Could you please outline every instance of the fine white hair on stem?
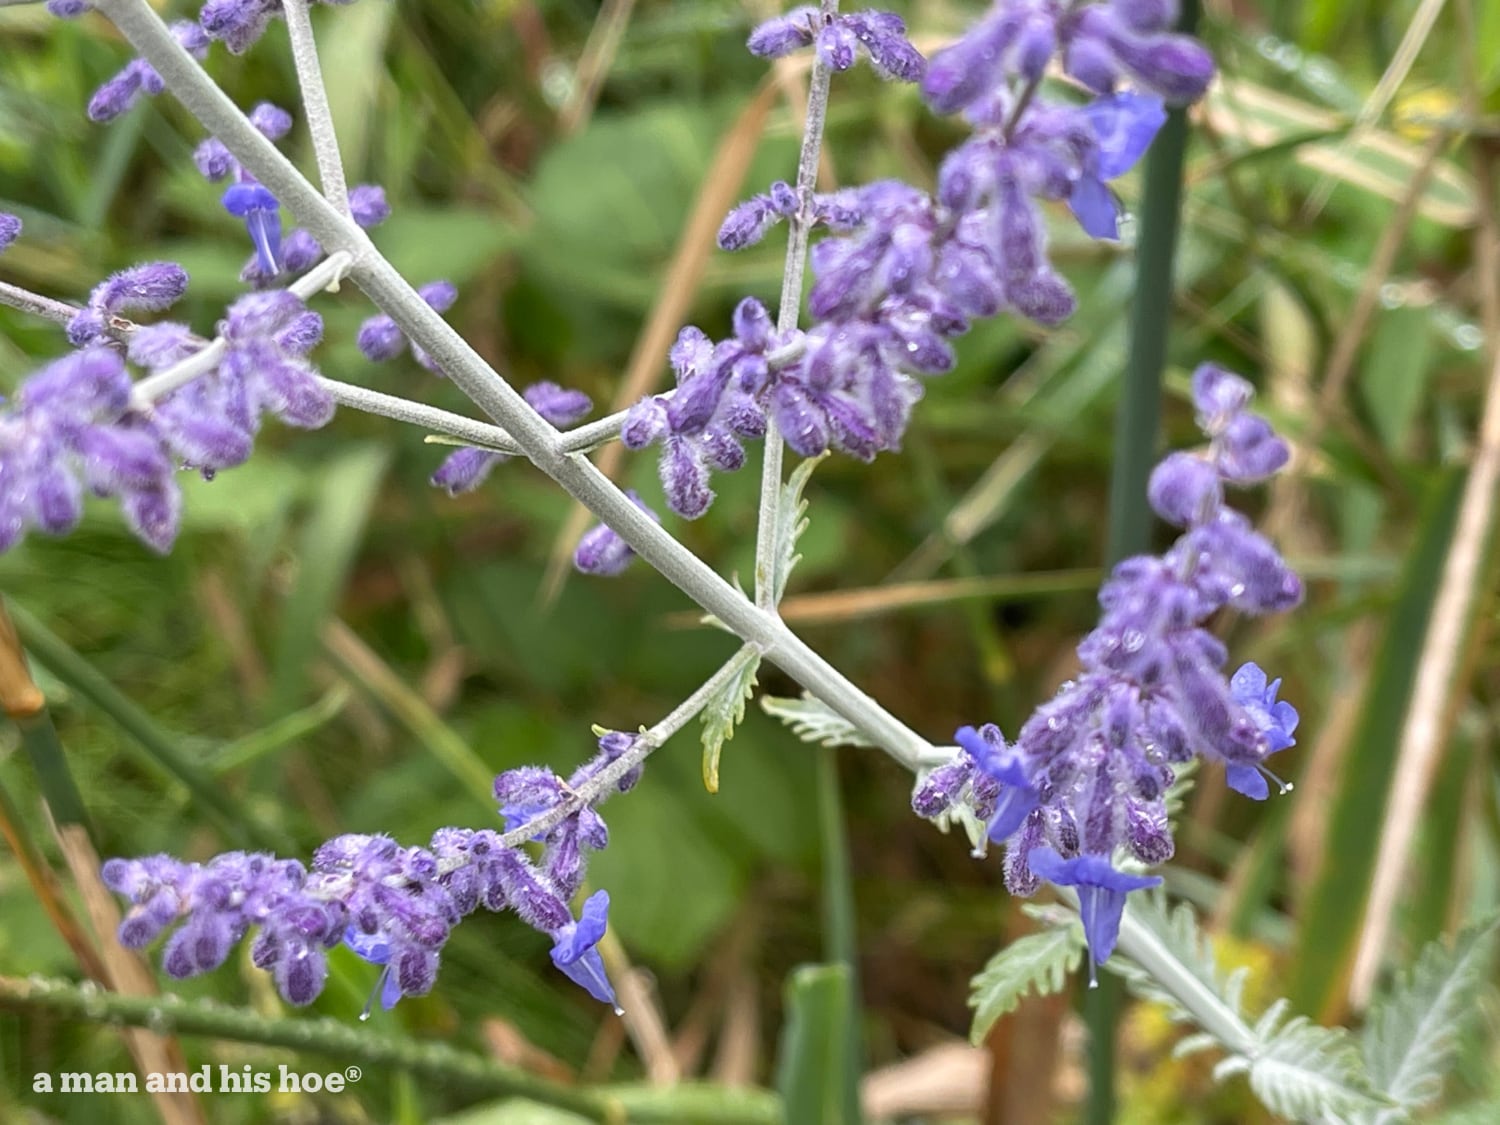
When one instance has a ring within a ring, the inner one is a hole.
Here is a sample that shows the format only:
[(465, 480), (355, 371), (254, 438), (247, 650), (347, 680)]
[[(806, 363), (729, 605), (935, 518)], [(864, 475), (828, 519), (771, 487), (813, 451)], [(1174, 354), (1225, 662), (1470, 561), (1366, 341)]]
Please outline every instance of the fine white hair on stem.
[(302, 99), (324, 195), (339, 213), (347, 217), (351, 214), (348, 191), (330, 105), (317, 52), (307, 0), (283, 0), (283, 8)]

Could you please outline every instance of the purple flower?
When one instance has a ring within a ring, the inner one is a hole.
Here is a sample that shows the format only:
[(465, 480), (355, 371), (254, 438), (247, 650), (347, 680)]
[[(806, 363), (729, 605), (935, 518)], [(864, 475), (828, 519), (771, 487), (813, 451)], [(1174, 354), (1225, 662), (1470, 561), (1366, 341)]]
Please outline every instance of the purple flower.
[(1213, 58), (1202, 45), (1190, 37), (1160, 31), (1157, 19), (1161, 13), (1148, 11), (1139, 2), (1125, 2), (1085, 6), (1072, 17), (1064, 34), (1070, 47), (1064, 58), (1069, 73), (1098, 93), (1112, 93), (1120, 75), (1127, 75), (1173, 104), (1185, 104), (1203, 97), (1215, 73)]
[(1075, 182), (1069, 198), (1069, 205), (1088, 234), (1097, 239), (1118, 239), (1118, 208), (1105, 183), (1124, 174), (1141, 158), (1166, 119), (1166, 110), (1158, 97), (1134, 94), (1119, 94), (1090, 103), (1083, 111), (1097, 144), (1091, 169), (1087, 164)]
[(430, 484), (447, 492), (450, 497), (466, 493), (479, 487), (487, 478), (495, 466), (509, 459), (507, 455), (467, 446), (447, 456), (430, 478)]
[[(164, 84), (155, 70), (142, 59), (135, 59), (98, 89), (91, 98), (87, 110), (90, 119), (99, 123), (110, 121), (127, 110), (143, 95), (153, 96), (162, 92)], [(178, 21), (169, 26), (176, 41), (195, 58), (201, 61), (207, 56), (209, 39), (199, 24), (191, 21)]]
[[(1268, 755), (1296, 745), (1292, 735), (1299, 721), (1298, 712), (1290, 703), (1277, 700), (1281, 679), (1269, 682), (1265, 672), (1255, 663), (1246, 663), (1230, 679), (1231, 696), (1250, 716), (1266, 739)], [(1255, 800), (1265, 800), (1269, 795), (1268, 779), (1275, 782), (1284, 794), (1290, 787), (1261, 765), (1247, 766), (1230, 763), (1227, 769), (1227, 784), (1236, 791)]]
[(386, 198), (384, 189), (377, 185), (361, 184), (351, 188), (349, 192), (351, 215), (357, 225), (366, 229), (373, 228), (383, 222), (390, 216), (391, 210)]
[(799, 208), (796, 190), (782, 180), (771, 184), (770, 193), (758, 194), (731, 210), (721, 226), (717, 238), (720, 249), (736, 251), (758, 243), (775, 224), (796, 214)]
[(1184, 527), (1213, 518), (1222, 502), (1223, 494), (1221, 477), (1216, 465), (1208, 459), (1186, 452), (1174, 452), (1157, 465), (1149, 478), (1148, 499), (1154, 511), (1165, 520), (1177, 526)]
[(14, 215), (8, 213), (0, 212), (0, 252), (6, 250), (19, 236), (22, 230), (22, 224), (20, 219)]
[(585, 392), (562, 387), (554, 382), (542, 381), (530, 385), (524, 389), (523, 396), (536, 412), (557, 428), (569, 427), (586, 417), (593, 409), (592, 399)]
[(957, 743), (974, 761), (982, 773), (999, 788), (994, 807), (988, 819), (988, 835), (991, 840), (999, 842), (1011, 837), (1041, 801), (1028, 775), (1024, 759), (1007, 747), (997, 727), (987, 724), (980, 732), (969, 726), (958, 729), (955, 738)]
[(233, 54), (242, 54), (261, 37), (272, 18), (281, 15), (280, 0), (207, 0), (200, 12), (199, 21), (205, 33), (212, 39), (222, 41)]
[(570, 922), (553, 933), (554, 945), (551, 954), (554, 964), (566, 975), (596, 999), (618, 1009), (614, 990), (608, 979), (597, 945), (606, 932), (609, 896), (607, 891), (601, 890), (594, 893), (585, 903), (578, 922)]
[(78, 17), (92, 9), (92, 4), (87, 0), (47, 0), (46, 7), (49, 13), (56, 17), (68, 19)]
[(1027, 861), (1033, 873), (1039, 877), (1055, 884), (1075, 887), (1079, 900), (1080, 913), (1091, 960), (1091, 980), (1096, 966), (1107, 960), (1116, 945), (1127, 894), (1133, 891), (1159, 886), (1163, 881), (1160, 877), (1133, 875), (1115, 870), (1105, 855), (1083, 854), (1066, 859), (1050, 847), (1041, 847), (1030, 851)]
[[(357, 334), (357, 347), (373, 362), (387, 361), (401, 354), (407, 343), (406, 337), (392, 319), (384, 314), (379, 314), (363, 322)], [(446, 312), (457, 299), (457, 290), (449, 281), (439, 280), (423, 285), (417, 292), (429, 306), (439, 313)], [(429, 356), (414, 348), (415, 356), (424, 367), (437, 372)]]
[(224, 193), (222, 204), (230, 214), (243, 219), (255, 251), (261, 271), (269, 277), (280, 273), (283, 267), (279, 257), (281, 234), (279, 203), (267, 188), (256, 182), (247, 181), (232, 185)]
[[(615, 576), (623, 573), (635, 556), (635, 552), (618, 533), (605, 524), (599, 524), (585, 533), (580, 540), (573, 557), (574, 565), (580, 572), (601, 576)], [(627, 494), (634, 504), (655, 521), (660, 522), (658, 515), (648, 507), (634, 490), (627, 490)]]
[(875, 11), (841, 14), (825, 19), (817, 7), (808, 5), (762, 23), (750, 35), (747, 45), (751, 53), (764, 58), (782, 57), (796, 50), (815, 44), (819, 59), (832, 70), (843, 71), (853, 66), (861, 49), (881, 77), (914, 82), (922, 77), (924, 59), (907, 39), (905, 23), (893, 13)]
[(115, 273), (94, 288), (85, 307), (76, 314), (66, 327), (69, 340), (75, 347), (84, 347), (100, 339), (105, 333), (111, 319), (126, 313), (161, 311), (171, 306), (185, 293), (189, 280), (187, 274), (180, 265), (170, 262), (155, 262), (138, 265)]

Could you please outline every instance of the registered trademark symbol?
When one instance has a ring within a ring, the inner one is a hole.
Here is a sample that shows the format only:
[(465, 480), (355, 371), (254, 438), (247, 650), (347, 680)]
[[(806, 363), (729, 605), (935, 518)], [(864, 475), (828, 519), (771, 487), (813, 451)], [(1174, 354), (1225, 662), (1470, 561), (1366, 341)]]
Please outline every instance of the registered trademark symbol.
[(360, 1067), (356, 1065), (352, 1065), (347, 1067), (344, 1073), (348, 1082), (358, 1082), (362, 1076), (362, 1071)]

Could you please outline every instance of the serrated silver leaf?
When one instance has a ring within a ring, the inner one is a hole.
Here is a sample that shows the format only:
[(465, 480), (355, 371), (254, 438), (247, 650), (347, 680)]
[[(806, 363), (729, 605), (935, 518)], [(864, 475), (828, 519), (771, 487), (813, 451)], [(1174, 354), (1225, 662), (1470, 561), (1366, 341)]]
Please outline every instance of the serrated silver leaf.
[(976, 1010), (970, 1038), (976, 1046), (982, 1042), (998, 1019), (1015, 1008), (1026, 994), (1045, 995), (1059, 991), (1070, 974), (1077, 969), (1085, 948), (1082, 926), (1075, 918), (1071, 924), (1024, 936), (999, 951), (972, 980), (969, 1006)]
[(1301, 1016), (1295, 1016), (1258, 1047), (1247, 1074), (1251, 1089), (1266, 1108), (1294, 1121), (1348, 1120), (1351, 1116), (1390, 1104), (1370, 1086), (1357, 1045), (1344, 1028), (1324, 1028)]
[(763, 711), (786, 725), (802, 740), (827, 747), (842, 746), (871, 747), (876, 745), (847, 720), (809, 693), (798, 699), (763, 696), (759, 702)]
[[(1450, 950), (1443, 942), (1433, 942), (1424, 949), (1412, 970), (1399, 976), (1392, 990), (1376, 1002), (1361, 1038), (1361, 1050), (1373, 1087), (1403, 1107), (1415, 1109), (1435, 1101), (1442, 1092), (1442, 1083), (1452, 1063), (1462, 1031), (1477, 1012), (1476, 996), (1486, 983), (1493, 960), (1500, 923), (1500, 916), (1462, 932)], [(1363, 1116), (1361, 1124), (1387, 1125), (1403, 1118), (1399, 1111), (1388, 1110)]]

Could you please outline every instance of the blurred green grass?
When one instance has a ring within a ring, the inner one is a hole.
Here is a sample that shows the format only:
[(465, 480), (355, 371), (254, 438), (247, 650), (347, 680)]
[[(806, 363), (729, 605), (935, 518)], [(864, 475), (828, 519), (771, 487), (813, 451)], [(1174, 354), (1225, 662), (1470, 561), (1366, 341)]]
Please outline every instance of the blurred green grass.
[[(1360, 639), (1433, 580), (1411, 561), (1424, 537), (1423, 498), (1446, 481), (1476, 424), (1482, 384), (1472, 229), (1418, 216), (1402, 243), (1338, 411), (1318, 414), (1315, 389), (1396, 203), (1356, 184), (1341, 184), (1316, 219), (1300, 217), (1323, 173), (1298, 160), (1316, 142), (1337, 143), (1392, 56), (1416, 4), (1366, 0), (1271, 1), (1211, 8), (1207, 34), (1234, 84), (1286, 94), (1324, 125), (1283, 132), (1276, 148), (1222, 125), (1258, 119), (1233, 92), (1193, 140), (1165, 425), (1169, 441), (1194, 441), (1184, 373), (1206, 358), (1255, 376), (1276, 422), (1305, 438), (1302, 518), (1285, 530), (1292, 553), (1322, 564), (1307, 608), (1266, 626), (1226, 623), (1236, 653), (1279, 672), (1304, 718), (1292, 774), (1341, 756), (1323, 784), (1270, 807), (1220, 804), (1202, 784), (1178, 854), (1184, 871), (1232, 880), (1212, 909), (1245, 937), (1290, 914), (1292, 933), (1264, 956), (1300, 968), (1304, 1004), (1325, 1007), (1341, 962), (1309, 919), (1356, 921), (1362, 883), (1325, 860), (1368, 868), (1388, 782), (1391, 724), (1355, 739), (1326, 735), (1344, 698), (1403, 670)], [(352, 678), (328, 658), (324, 629), (343, 620), (491, 771), (535, 761), (566, 770), (591, 753), (590, 722), (630, 729), (670, 710), (728, 650), (723, 636), (674, 623), (685, 600), (642, 569), (610, 584), (572, 577), (553, 603), (540, 598), (549, 553), (568, 506), (536, 472), (510, 464), (478, 494), (450, 502), (424, 483), (443, 453), (410, 431), (345, 412), (322, 433), (265, 432), (251, 464), (187, 489), (185, 534), (170, 559), (151, 558), (102, 504), (68, 540), (38, 538), (0, 559), (0, 585), (152, 715), (184, 751), (205, 761)], [(555, 116), (599, 6), (586, 2), (370, 3), (318, 13), (351, 178), (384, 184), (396, 213), (376, 239), (416, 282), (447, 276), (462, 292), (451, 319), (521, 382), (548, 377), (608, 402), (721, 134), (764, 75), (740, 47), (751, 16), (731, 0), (641, 0), (587, 128), (562, 137)], [(818, 471), (794, 595), (916, 578), (1065, 570), (1099, 562), (1130, 253), (1086, 243), (1059, 221), (1053, 245), (1082, 299), (1078, 318), (1046, 339), (1003, 321), (963, 340), (958, 370), (931, 384), (904, 453), (867, 467), (836, 459)], [(613, 834), (590, 879), (611, 890), (620, 941), (652, 973), (672, 1026), (701, 1009), (717, 1031), (729, 979), (763, 1013), (757, 1076), (767, 1082), (787, 971), (820, 955), (811, 751), (753, 711), (725, 754), (720, 794), (702, 792), (695, 741), (685, 736), (655, 757), (639, 790), (605, 808)], [(101, 129), (82, 116), (89, 92), (127, 57), (97, 21), (58, 25), (26, 6), (0, 12), (0, 206), (24, 216), (29, 237), (5, 256), (6, 277), (61, 297), (81, 298), (105, 271), (151, 255), (184, 261), (195, 280), (183, 314), (207, 330), (235, 291), (244, 238), (187, 162), (197, 129), (164, 97)], [(1014, 918), (995, 871), (908, 814), (909, 780), (875, 754), (845, 763), (868, 1036), (877, 1065), (967, 1028), (966, 985)], [(1011, 732), (1064, 675), (1095, 607), (1088, 593), (1068, 592), (808, 625), (808, 639), (907, 721), (936, 740), (963, 722), (993, 719)], [(338, 713), (222, 777), (234, 799), (306, 849), (337, 831), (380, 831), (417, 843), (440, 824), (483, 824), (489, 813), (414, 727), (359, 681)], [(578, 1066), (595, 1048), (609, 1077), (637, 1076), (636, 1059), (598, 1046), (605, 1018), (550, 970), (543, 939), (508, 918), (474, 917), (454, 934), (435, 994), (383, 1017), (414, 1033), (484, 1047), (484, 1020), (503, 1020), (538, 1048)], [(1414, 856), (1414, 896), (1397, 927), (1401, 950), (1496, 900), (1495, 636), (1486, 628), (1459, 709), (1457, 756)], [(212, 853), (224, 842), (182, 789), (139, 767), (119, 726), (42, 670), (40, 677), (107, 854)], [(900, 175), (926, 182), (957, 129), (925, 114), (913, 95), (857, 73), (836, 89), (828, 145), (842, 182)], [(92, 1103), (31, 1099), (31, 1072), (130, 1066), (112, 1032), (0, 1016), (0, 1117), (35, 1104), (55, 1120), (94, 1121)], [(372, 368), (350, 343), (366, 306), (352, 293), (319, 300), (330, 338), (320, 355), (327, 374), (463, 410), (462, 396), (408, 361)], [(1414, 154), (1426, 139), (1415, 117), (1464, 114), (1452, 59), (1467, 47), (1442, 20), (1380, 126)], [(76, 971), (8, 855), (0, 856), (0, 970), (9, 975)], [(724, 572), (751, 572), (756, 483), (749, 472), (721, 480), (714, 510), (679, 533)], [(776, 240), (743, 256), (714, 255), (694, 303), (695, 323), (721, 331), (739, 295), (775, 296), (781, 253)], [(293, 80), (280, 28), (243, 60), (215, 51), (214, 70), (239, 100), (287, 99)], [(418, 1120), (463, 1106), (451, 1090), (392, 1082), (360, 1091), (371, 1118)], [(0, 311), (0, 391), (62, 345), (54, 330)], [(243, 963), (173, 990), (235, 1004), (274, 1005), (260, 976)], [(0, 731), (0, 783), (18, 799), (33, 839), (48, 841), (29, 770), (10, 730)], [(1192, 1083), (1132, 1085), (1130, 1111), (1145, 1120), (1198, 1120)], [(778, 105), (744, 191), (791, 172), (794, 122)], [(1500, 109), (1500, 8), (1479, 4), (1485, 129)], [(347, 957), (318, 1010), (351, 1019), (363, 1001), (369, 969)], [(977, 5), (933, 0), (903, 5), (920, 37), (949, 35)], [(272, 1121), (278, 1107), (219, 1098), (214, 1120)], [(1349, 835), (1328, 838), (1312, 800), (1339, 809)], [(660, 495), (648, 458), (626, 470), (644, 496)], [(244, 1056), (189, 1039), (189, 1062)], [(148, 1104), (120, 1104), (119, 1121), (153, 1120)], [(1494, 622), (1494, 583), (1485, 583), (1478, 618)], [(791, 695), (793, 686), (766, 669), (763, 688)], [(1457, 152), (1444, 163), (1461, 184), (1468, 172)], [(311, 164), (300, 128), (291, 150)]]

